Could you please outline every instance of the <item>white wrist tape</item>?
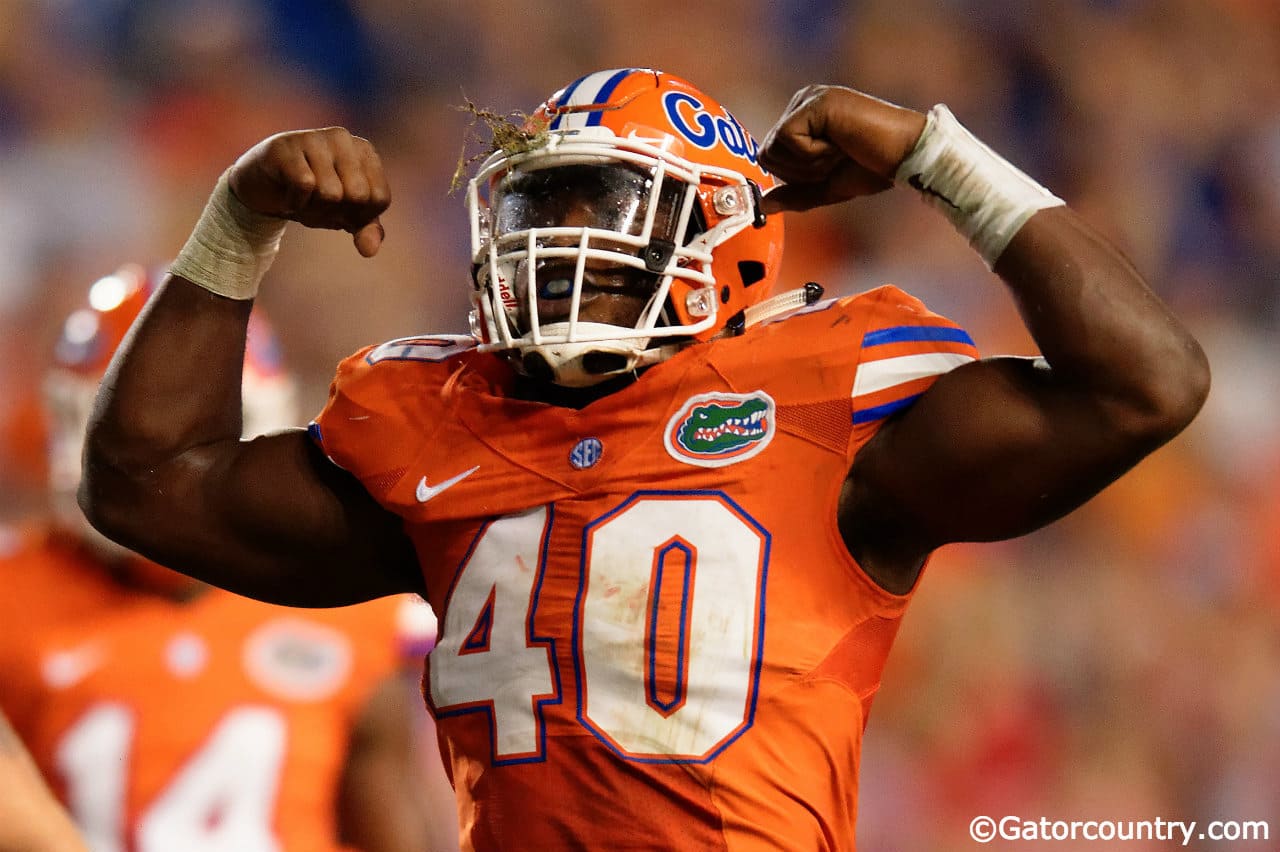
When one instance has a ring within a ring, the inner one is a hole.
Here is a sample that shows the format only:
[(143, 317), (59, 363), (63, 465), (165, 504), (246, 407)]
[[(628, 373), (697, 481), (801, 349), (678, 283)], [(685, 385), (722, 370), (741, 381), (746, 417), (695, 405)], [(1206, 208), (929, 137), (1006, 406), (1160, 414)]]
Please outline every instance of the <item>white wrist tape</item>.
[(224, 173), (219, 179), (195, 228), (170, 268), (170, 272), (217, 294), (237, 300), (248, 300), (256, 296), (260, 282), (275, 258), (287, 220), (253, 212), (235, 198), (229, 187), (228, 173)]
[(1042, 209), (1063, 205), (1062, 201), (996, 153), (962, 126), (946, 106), (941, 104), (930, 109), (925, 127), (915, 147), (896, 172), (895, 180), (907, 183), (921, 193), (926, 202), (940, 210), (980, 254), (989, 267), (993, 266), (1012, 238), (1032, 215)]

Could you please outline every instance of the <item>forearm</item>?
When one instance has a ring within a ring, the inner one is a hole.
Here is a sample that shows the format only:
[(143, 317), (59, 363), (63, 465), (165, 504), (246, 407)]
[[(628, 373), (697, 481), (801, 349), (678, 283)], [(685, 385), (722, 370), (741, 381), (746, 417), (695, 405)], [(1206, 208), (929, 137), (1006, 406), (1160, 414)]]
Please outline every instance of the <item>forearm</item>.
[[(192, 233), (172, 264), (171, 272), (150, 299), (115, 354), (99, 390), (86, 437), (80, 503), (89, 519), (110, 537), (134, 547), (146, 540), (136, 538), (140, 517), (171, 515), (165, 504), (174, 502), (182, 482), (199, 482), (190, 475), (193, 468), (207, 469), (232, 458), (242, 430), (241, 380), (249, 317), (259, 283), (274, 259), (285, 225), (285, 220), (250, 210), (231, 193), (229, 172), (219, 179)], [(200, 502), (188, 499), (188, 508), (200, 509)]]
[(53, 798), (31, 766), (14, 764), (9, 758), (0, 757), (0, 774), (4, 779), (5, 799), (0, 805), (0, 852), (83, 852), (86, 847), (68, 816)]
[(193, 447), (239, 439), (241, 431), (241, 377), (249, 315), (260, 281), (273, 262), (286, 223), (283, 219), (251, 210), (233, 195), (229, 171), (219, 179), (192, 233), (174, 261), (171, 273), (153, 296), (118, 351), (104, 380), (90, 430), (88, 459), (129, 475), (174, 459)]
[(1031, 333), (1050, 367), (1054, 386), (1080, 395), (1080, 405), (1097, 405), (1097, 412), (1121, 431), (1135, 429), (1169, 437), (1195, 413), (1207, 389), (1207, 366), (1199, 347), (1120, 252), (1043, 187), (987, 147), (961, 126), (944, 106), (932, 109), (925, 129), (895, 173), (896, 179), (915, 188), (958, 229), (1009, 287)]
[[(184, 280), (169, 277), (153, 295), (117, 351), (99, 389), (85, 439), (79, 501), (88, 520), (110, 539), (168, 565), (192, 565), (193, 556), (214, 551), (203, 541), (206, 529), (225, 535), (214, 519), (199, 472), (223, 469), (240, 449), (242, 368), (250, 302), (226, 299)], [(201, 579), (218, 579), (202, 572)]]
[[(336, 607), (402, 591), (420, 591), (416, 555), (399, 518), (375, 502), (359, 482), (326, 459), (302, 428), (282, 429), (242, 442), (242, 381), (250, 312), (259, 284), (275, 256), (289, 214), (320, 227), (352, 227), (365, 249), (374, 252), (382, 234), (377, 216), (389, 203), (375, 154), (340, 128), (273, 136), (245, 154), (219, 182), (165, 282), (152, 297), (119, 348), (100, 389), (86, 439), (79, 503), (89, 521), (103, 534), (150, 559), (204, 581), (241, 594), (286, 605)], [(356, 163), (373, 170), (375, 180), (360, 172), (359, 201), (344, 204), (346, 182), (356, 183)], [(231, 189), (237, 182), (255, 206), (244, 203)]]

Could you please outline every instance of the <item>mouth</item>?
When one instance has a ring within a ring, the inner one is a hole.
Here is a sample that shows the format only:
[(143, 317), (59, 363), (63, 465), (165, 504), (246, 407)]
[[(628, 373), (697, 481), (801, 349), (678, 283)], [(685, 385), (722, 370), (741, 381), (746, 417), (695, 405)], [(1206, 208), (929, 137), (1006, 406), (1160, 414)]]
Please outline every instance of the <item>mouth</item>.
[[(573, 267), (565, 269), (548, 270), (539, 274), (537, 282), (537, 308), (540, 321), (544, 323), (567, 320), (571, 312), (575, 273)], [(579, 297), (579, 312), (610, 290), (601, 286), (595, 277), (588, 273), (584, 275)]]
[[(649, 276), (626, 267), (606, 269), (585, 268), (579, 298), (579, 317), (585, 320), (590, 312), (588, 308), (599, 300), (637, 300), (643, 305), (653, 293), (653, 286)], [(576, 267), (572, 264), (556, 264), (540, 268), (537, 275), (537, 309), (540, 323), (567, 321), (571, 312)]]

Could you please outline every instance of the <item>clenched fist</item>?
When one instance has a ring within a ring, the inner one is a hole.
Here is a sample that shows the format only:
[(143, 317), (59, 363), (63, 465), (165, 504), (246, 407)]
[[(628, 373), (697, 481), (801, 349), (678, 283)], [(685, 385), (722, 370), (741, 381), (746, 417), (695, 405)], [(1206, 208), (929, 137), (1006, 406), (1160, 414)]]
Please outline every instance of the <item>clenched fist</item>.
[(285, 132), (271, 136), (254, 146), (237, 160), (229, 174), (229, 186), (236, 198), (253, 212), (296, 221), (308, 227), (344, 230), (353, 234), (355, 245), (362, 256), (371, 257), (378, 251), (386, 234), (379, 218), (391, 203), (390, 191), (379, 156), (370, 142), (338, 126), (320, 129)]
[(781, 118), (769, 132), (761, 148), (760, 162), (786, 184), (770, 191), (763, 200), (766, 212), (790, 210), (800, 211), (882, 191), (892, 186), (896, 169), (916, 145), (925, 124), (925, 115), (845, 87), (813, 84), (796, 92)]

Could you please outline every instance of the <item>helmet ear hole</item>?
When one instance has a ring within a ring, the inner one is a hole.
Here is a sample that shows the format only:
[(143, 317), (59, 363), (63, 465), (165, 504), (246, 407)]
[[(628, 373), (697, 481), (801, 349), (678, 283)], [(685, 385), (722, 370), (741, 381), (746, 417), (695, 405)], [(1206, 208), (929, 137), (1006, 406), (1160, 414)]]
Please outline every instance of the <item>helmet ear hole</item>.
[(762, 280), (765, 276), (765, 266), (762, 262), (754, 260), (743, 260), (738, 262), (737, 266), (744, 287), (748, 287)]

